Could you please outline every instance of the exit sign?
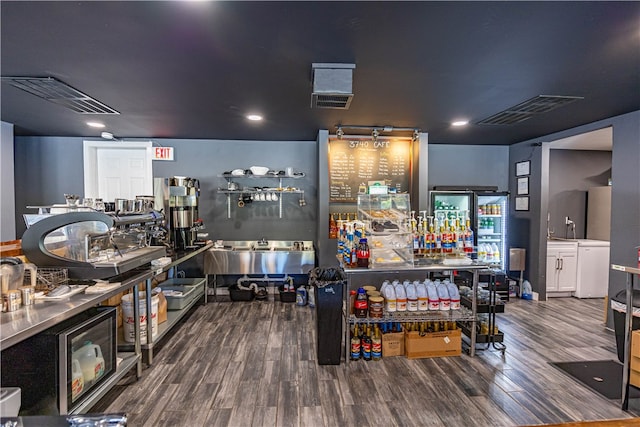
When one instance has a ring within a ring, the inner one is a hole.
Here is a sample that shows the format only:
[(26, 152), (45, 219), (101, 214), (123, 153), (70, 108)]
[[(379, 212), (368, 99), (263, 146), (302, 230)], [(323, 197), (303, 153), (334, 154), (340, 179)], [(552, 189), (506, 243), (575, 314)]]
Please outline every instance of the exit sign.
[(152, 160), (159, 160), (170, 161), (174, 160), (174, 147), (152, 147)]

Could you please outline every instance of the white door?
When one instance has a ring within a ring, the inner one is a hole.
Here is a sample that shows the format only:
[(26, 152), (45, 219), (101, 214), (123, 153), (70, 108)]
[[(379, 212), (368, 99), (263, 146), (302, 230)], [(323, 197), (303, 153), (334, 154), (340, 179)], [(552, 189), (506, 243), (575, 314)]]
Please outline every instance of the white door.
[(149, 154), (150, 142), (139, 143), (119, 142), (85, 141), (84, 155), (85, 197), (101, 198), (105, 201), (113, 201), (117, 198), (133, 199), (138, 195), (153, 195), (152, 161)]
[(111, 201), (117, 198), (134, 199), (138, 195), (152, 195), (153, 191), (151, 186), (146, 177), (146, 166), (149, 161), (146, 150), (142, 149), (98, 149), (97, 156), (97, 172), (99, 177), (98, 186), (98, 193), (103, 200)]

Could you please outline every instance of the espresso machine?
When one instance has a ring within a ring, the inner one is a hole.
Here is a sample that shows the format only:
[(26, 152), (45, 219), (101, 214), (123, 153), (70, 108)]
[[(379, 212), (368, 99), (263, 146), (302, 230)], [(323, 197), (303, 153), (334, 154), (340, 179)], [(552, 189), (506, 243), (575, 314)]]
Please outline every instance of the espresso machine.
[(30, 261), (39, 267), (51, 267), (66, 268), (71, 279), (103, 279), (115, 276), (144, 265), (166, 255), (166, 246), (163, 242), (165, 233), (164, 228), (165, 217), (161, 212), (151, 210), (143, 213), (122, 214), (91, 211), (81, 211), (47, 215), (27, 228), (22, 238), (22, 248), (25, 255)]
[(169, 178), (154, 178), (154, 207), (163, 206), (166, 213), (167, 222), (171, 243), (174, 249), (178, 251), (194, 249), (198, 247), (196, 244), (198, 231), (204, 227), (198, 213), (198, 201), (200, 189), (199, 180), (187, 177), (176, 176)]

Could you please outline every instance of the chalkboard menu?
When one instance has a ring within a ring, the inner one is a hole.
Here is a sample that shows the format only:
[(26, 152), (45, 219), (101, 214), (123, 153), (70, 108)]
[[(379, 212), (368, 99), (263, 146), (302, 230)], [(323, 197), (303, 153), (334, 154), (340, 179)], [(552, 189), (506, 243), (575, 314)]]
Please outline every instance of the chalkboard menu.
[(366, 193), (369, 181), (381, 181), (398, 192), (406, 192), (410, 191), (411, 147), (412, 141), (408, 139), (380, 138), (374, 142), (370, 137), (351, 137), (340, 139), (329, 139), (329, 168), (330, 202), (356, 203), (358, 193)]

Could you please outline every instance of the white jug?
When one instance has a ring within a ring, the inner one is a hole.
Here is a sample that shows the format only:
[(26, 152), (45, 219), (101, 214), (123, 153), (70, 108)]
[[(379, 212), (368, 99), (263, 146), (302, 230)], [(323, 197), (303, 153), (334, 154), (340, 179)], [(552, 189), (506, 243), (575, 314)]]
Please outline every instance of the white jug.
[(104, 358), (103, 358), (100, 346), (89, 342), (72, 355), (79, 361), (85, 383), (96, 380), (104, 374), (105, 366)]

